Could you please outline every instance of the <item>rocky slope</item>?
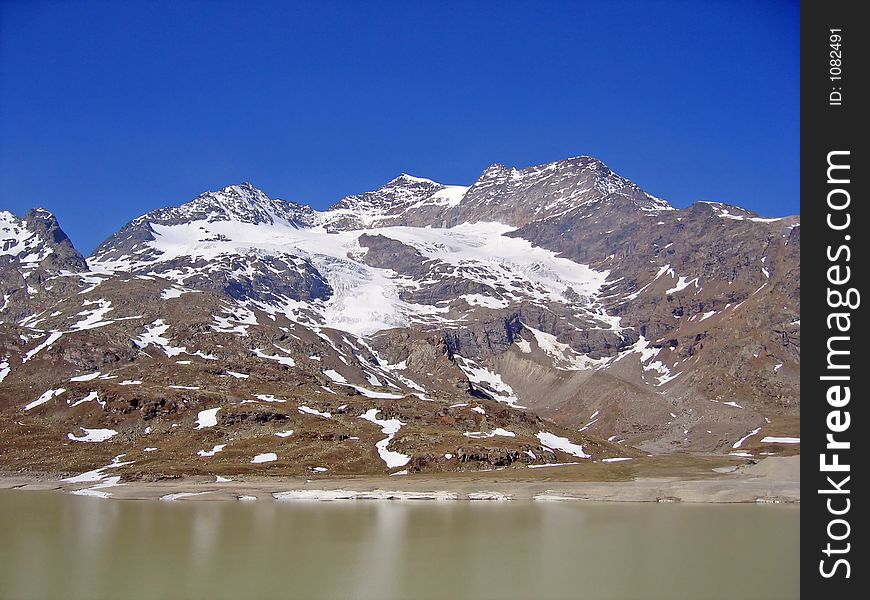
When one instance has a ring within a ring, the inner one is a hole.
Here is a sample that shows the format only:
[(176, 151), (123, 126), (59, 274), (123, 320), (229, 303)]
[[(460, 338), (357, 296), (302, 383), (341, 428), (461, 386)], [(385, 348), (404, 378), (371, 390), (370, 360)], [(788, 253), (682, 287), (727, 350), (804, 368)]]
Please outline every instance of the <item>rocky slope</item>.
[(402, 175), (375, 191), (342, 199), (325, 212), (269, 197), (249, 184), (235, 185), (135, 219), (100, 245), (86, 263), (48, 212), (37, 209), (20, 218), (0, 212), (3, 307), (0, 311), (0, 469), (84, 470), (106, 465), (122, 453), (127, 476), (184, 473), (335, 473), (441, 471), (533, 466), (680, 451), (753, 454), (791, 449), (769, 438), (799, 437), (800, 229), (797, 218), (767, 219), (725, 204), (700, 203), (678, 211), (588, 156), (520, 170), (493, 164), (468, 188)]

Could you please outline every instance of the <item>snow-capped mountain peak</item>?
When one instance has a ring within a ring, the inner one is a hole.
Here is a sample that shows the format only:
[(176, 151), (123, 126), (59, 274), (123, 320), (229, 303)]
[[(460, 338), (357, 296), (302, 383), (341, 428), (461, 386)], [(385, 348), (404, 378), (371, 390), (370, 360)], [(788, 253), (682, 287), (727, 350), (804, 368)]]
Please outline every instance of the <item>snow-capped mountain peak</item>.
[(401, 173), (400, 175), (389, 182), (385, 185), (396, 184), (417, 184), (442, 185), (430, 179), (417, 177), (406, 173)]
[(61, 275), (80, 273), (88, 270), (85, 259), (74, 247), (52, 213), (42, 208), (29, 210), (21, 219), (8, 211), (0, 211), (0, 313), (4, 313), (0, 321), (9, 317), (13, 318), (28, 313), (34, 304), (38, 304), (47, 291), (63, 289), (63, 285), (51, 281)]
[(55, 269), (66, 268), (70, 270), (81, 270), (84, 266), (84, 261), (80, 254), (74, 249), (68, 237), (59, 226), (56, 217), (49, 211), (43, 208), (33, 208), (20, 218), (7, 211), (0, 211), (0, 256), (6, 256), (8, 261), (16, 262), (28, 273), (42, 264), (51, 254), (57, 254), (51, 265), (42, 265)]
[(177, 226), (201, 221), (209, 223), (230, 222), (251, 225), (282, 225), (290, 227), (300, 227), (311, 223), (315, 213), (310, 207), (270, 197), (247, 181), (240, 184), (228, 186), (220, 190), (205, 192), (183, 205), (155, 210), (133, 220), (104, 242), (94, 252), (90, 260), (106, 263), (139, 254), (147, 256), (150, 250), (150, 245), (155, 239), (155, 226)]
[[(794, 218), (766, 219), (728, 204), (702, 203), (676, 211), (595, 159), (583, 156), (521, 169), (495, 163), (467, 188), (402, 174), (373, 191), (345, 198), (326, 212), (271, 198), (248, 182), (206, 192), (181, 205), (152, 211), (134, 220), (103, 243), (78, 272), (62, 259), (68, 241), (49, 212), (37, 209), (21, 218), (0, 212), (0, 396), (0, 418), (33, 420), (40, 427), (12, 428), (38, 449), (19, 466), (37, 465), (48, 432), (61, 440), (82, 441), (70, 427), (101, 427), (118, 432), (111, 455), (141, 452), (141, 435), (173, 435), (171, 462), (181, 449), (200, 465), (217, 451), (202, 450), (204, 428), (221, 435), (234, 456), (274, 449), (293, 468), (310, 469), (311, 444), (324, 444), (330, 470), (368, 458), (354, 424), (378, 405), (385, 419), (414, 424), (409, 436), (396, 435), (396, 448), (413, 455), (413, 469), (491, 468), (515, 461), (551, 464), (557, 448), (541, 447), (549, 417), (567, 427), (563, 435), (599, 434), (602, 439), (586, 449), (600, 454), (610, 441), (657, 449), (712, 452), (737, 448), (763, 421), (777, 435), (794, 431), (799, 404), (800, 320), (800, 229)], [(445, 451), (466, 453), (461, 466), (447, 461)], [(74, 453), (87, 444), (69, 444), (62, 451)]]
[(399, 209), (422, 199), (444, 188), (442, 184), (426, 179), (414, 177), (406, 174), (401, 174), (375, 190), (361, 194), (348, 196), (333, 205), (329, 210), (340, 210), (344, 209), (359, 212), (386, 214), (393, 210)]
[[(164, 209), (175, 219), (199, 220), (203, 218), (211, 222), (218, 221), (236, 221), (253, 224), (265, 223), (270, 224), (280, 221), (287, 221), (298, 225), (301, 205), (271, 198), (262, 191), (249, 183), (244, 182), (240, 184), (228, 186), (217, 192), (206, 192), (195, 199), (175, 209)], [(153, 217), (164, 218), (170, 215), (158, 214)]]
[[(530, 220), (544, 218), (615, 197), (627, 199), (637, 208), (643, 210), (666, 210), (671, 207), (665, 202), (648, 195), (632, 182), (616, 174), (601, 161), (588, 155), (571, 158), (521, 169), (509, 168), (501, 164), (494, 164), (486, 169), (468, 191), (456, 219), (460, 221), (470, 219), (495, 220), (521, 226)], [(505, 205), (504, 198), (516, 198), (510, 207)]]
[(320, 223), (328, 229), (333, 231), (361, 229), (369, 227), (407, 224), (415, 219), (417, 213), (425, 213), (428, 219), (432, 212), (431, 207), (439, 207), (433, 212), (442, 212), (445, 206), (452, 206), (460, 202), (468, 188), (461, 186), (447, 186), (432, 180), (413, 176), (403, 173), (375, 190), (361, 194), (344, 197), (321, 215)]

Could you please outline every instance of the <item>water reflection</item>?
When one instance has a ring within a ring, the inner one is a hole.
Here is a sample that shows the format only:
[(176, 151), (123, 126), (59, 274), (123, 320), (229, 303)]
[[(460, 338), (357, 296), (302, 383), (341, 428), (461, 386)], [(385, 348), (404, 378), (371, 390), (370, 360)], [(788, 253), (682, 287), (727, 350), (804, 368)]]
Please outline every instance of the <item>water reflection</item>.
[(0, 492), (0, 598), (144, 598), (167, 597), (216, 598), (618, 598), (798, 598), (798, 509), (794, 507), (548, 503), (366, 502), (160, 502), (106, 501), (51, 492)]

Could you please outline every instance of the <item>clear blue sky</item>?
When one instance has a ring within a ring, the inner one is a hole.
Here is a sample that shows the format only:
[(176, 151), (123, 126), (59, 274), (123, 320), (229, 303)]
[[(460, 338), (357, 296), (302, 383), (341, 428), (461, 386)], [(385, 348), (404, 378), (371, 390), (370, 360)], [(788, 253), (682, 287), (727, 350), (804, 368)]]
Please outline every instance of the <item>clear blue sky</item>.
[(373, 189), (402, 172), (455, 184), (469, 184), (493, 162), (522, 167), (582, 154), (594, 155), (648, 191), (682, 207), (700, 199), (735, 203), (771, 217), (799, 213), (799, 10), (797, 1), (556, 1), (238, 2), (20, 1), (0, 0), (0, 207), (19, 213), (37, 204), (53, 211), (84, 254), (130, 219), (157, 207), (182, 203), (204, 191), (247, 180), (274, 196), (323, 208), (345, 195)]

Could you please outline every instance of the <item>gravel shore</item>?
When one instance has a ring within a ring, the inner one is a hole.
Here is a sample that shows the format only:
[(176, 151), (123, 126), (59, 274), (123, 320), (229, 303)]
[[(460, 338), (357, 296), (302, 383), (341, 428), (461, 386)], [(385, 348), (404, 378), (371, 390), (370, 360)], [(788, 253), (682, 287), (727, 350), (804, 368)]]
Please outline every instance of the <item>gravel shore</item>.
[(56, 490), (115, 499), (197, 501), (302, 499), (309, 500), (370, 499), (497, 500), (648, 502), (735, 503), (794, 503), (800, 501), (800, 456), (769, 457), (756, 464), (722, 468), (704, 478), (660, 477), (639, 477), (624, 481), (573, 481), (568, 477), (560, 479), (559, 473), (573, 466), (552, 467), (546, 475), (535, 473), (535, 478), (523, 479), (515, 472), (468, 473), (436, 476), (425, 475), (294, 478), (242, 477), (222, 478), (199, 476), (157, 481), (133, 481), (114, 484), (107, 477), (111, 470), (101, 479), (77, 483), (61, 481), (61, 476), (4, 474), (0, 478), (0, 489)]

